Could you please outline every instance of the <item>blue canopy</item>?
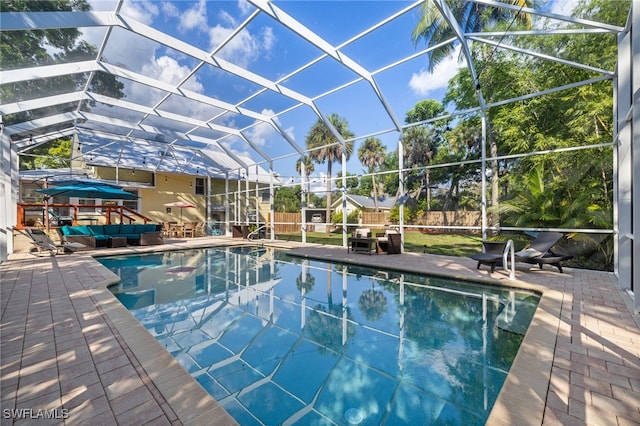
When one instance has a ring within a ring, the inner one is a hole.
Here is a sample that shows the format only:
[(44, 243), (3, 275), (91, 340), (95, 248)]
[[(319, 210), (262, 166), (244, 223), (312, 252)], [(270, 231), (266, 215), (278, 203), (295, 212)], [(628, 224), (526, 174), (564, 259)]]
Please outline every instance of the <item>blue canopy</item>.
[(120, 188), (115, 187), (111, 185), (95, 184), (84, 184), (79, 183), (71, 185), (65, 185), (48, 188), (39, 189), (35, 191), (50, 196), (75, 197), (93, 199), (111, 199), (134, 200), (138, 198), (135, 194), (125, 191)]

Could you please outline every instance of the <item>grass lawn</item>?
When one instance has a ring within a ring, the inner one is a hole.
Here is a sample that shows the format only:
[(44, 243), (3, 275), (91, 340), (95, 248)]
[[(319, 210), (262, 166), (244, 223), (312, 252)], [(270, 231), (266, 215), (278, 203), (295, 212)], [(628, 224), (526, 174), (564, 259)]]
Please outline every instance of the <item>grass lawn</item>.
[[(467, 256), (482, 251), (482, 240), (481, 236), (456, 234), (426, 234), (416, 231), (405, 231), (405, 252), (426, 253), (433, 254), (455, 256)], [(337, 232), (327, 235), (323, 232), (307, 232), (307, 242), (329, 245), (342, 245), (342, 232)], [(289, 241), (301, 241), (301, 233), (286, 233), (277, 235), (278, 239)]]

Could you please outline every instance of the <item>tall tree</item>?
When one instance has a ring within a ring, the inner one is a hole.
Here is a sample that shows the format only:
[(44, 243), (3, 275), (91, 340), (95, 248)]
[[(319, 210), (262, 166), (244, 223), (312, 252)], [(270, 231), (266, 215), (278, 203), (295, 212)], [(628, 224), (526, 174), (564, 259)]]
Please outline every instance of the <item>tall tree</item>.
[[(494, 29), (506, 25), (509, 30), (514, 23), (521, 28), (531, 29), (532, 25), (532, 15), (515, 10), (480, 4), (465, 0), (452, 0), (447, 2), (463, 33)], [(428, 1), (421, 6), (421, 18), (411, 34), (415, 44), (423, 40), (428, 47), (433, 47), (457, 35), (444, 18), (434, 2)], [(453, 42), (435, 48), (429, 55), (428, 70), (433, 72), (438, 63), (450, 56), (460, 41)], [(491, 189), (492, 205), (498, 204), (498, 161), (491, 161)], [(531, 8), (536, 7), (538, 2), (534, 0), (503, 0), (503, 3), (515, 5), (521, 9), (525, 7)], [(488, 134), (490, 155), (494, 157), (497, 153), (497, 146), (489, 128)], [(498, 216), (497, 215), (491, 220), (493, 226), (498, 226)], [(485, 87), (479, 81), (475, 81), (473, 87)], [(484, 59), (489, 60), (494, 51), (485, 48), (484, 52), (490, 52), (489, 57)]]
[[(4, 69), (17, 69), (64, 63), (68, 63), (97, 58), (98, 48), (81, 39), (82, 33), (78, 28), (51, 29), (18, 31), (0, 31), (0, 61)], [(0, 85), (0, 97), (5, 102), (17, 102), (43, 96), (80, 90), (87, 85), (87, 74), (79, 73), (10, 84)], [(0, 4), (0, 12), (88, 11), (92, 8), (87, 0), (41, 0), (37, 1), (17, 0), (3, 0)], [(78, 102), (51, 106), (3, 116), (3, 124), (9, 125), (78, 109)], [(124, 98), (124, 85), (114, 76), (99, 71), (90, 75), (89, 90), (116, 98)], [(94, 105), (93, 101), (84, 101), (79, 105), (82, 110), (87, 111)], [(14, 135), (14, 139), (27, 137), (34, 131), (30, 129), (27, 133)], [(56, 130), (54, 125), (49, 131)], [(69, 126), (65, 122), (62, 126)]]
[(300, 212), (300, 207), (301, 187), (297, 185), (293, 187), (285, 187), (287, 186), (280, 187), (275, 191), (274, 198), (274, 207), (277, 212), (286, 212), (291, 213), (296, 212)]
[[(610, 228), (612, 219), (612, 150), (608, 146), (550, 154), (529, 156), (502, 162), (499, 175), (502, 188), (500, 206), (493, 203), (489, 211), (492, 215), (500, 211), (506, 224), (529, 227)], [(610, 143), (613, 138), (612, 81), (602, 81), (491, 108), (488, 113), (492, 131), (500, 155), (519, 154)], [(593, 72), (561, 63), (497, 50), (490, 61), (479, 60), (478, 65), (482, 70), (481, 85), (492, 88), (487, 94), (487, 102), (496, 102), (586, 80), (595, 76)], [(540, 52), (556, 52), (561, 45), (563, 59), (614, 71), (617, 55), (617, 42), (615, 34), (588, 34), (567, 42), (566, 35), (556, 34), (547, 37), (519, 37), (519, 47)], [(582, 18), (623, 26), (629, 10), (629, 1), (588, 0), (581, 2), (573, 14)], [(461, 71), (450, 82), (446, 100), (453, 102), (458, 110), (471, 106), (475, 96), (475, 88), (467, 69)], [(587, 239), (598, 234), (579, 234), (573, 238)], [(598, 241), (600, 251), (611, 252)]]
[[(441, 135), (443, 128), (447, 125), (445, 120), (439, 121), (420, 125), (409, 128), (404, 132), (403, 139), (403, 145), (405, 156), (405, 162), (408, 167), (413, 167), (419, 170), (420, 184), (415, 190), (417, 194), (413, 197), (417, 199), (424, 189), (425, 194), (427, 209), (430, 209), (431, 199), (431, 194), (430, 190), (431, 184), (430, 180), (431, 172), (427, 167), (438, 151), (438, 146), (442, 140)], [(439, 102), (431, 99), (427, 99), (418, 102), (414, 107), (406, 113), (405, 120), (405, 124), (414, 123), (429, 120), (437, 117), (444, 112), (444, 106)], [(408, 180), (412, 180), (411, 173)], [(409, 185), (411, 188), (411, 181)]]
[[(532, 27), (532, 18), (530, 14), (503, 8), (485, 5), (466, 0), (449, 0), (447, 3), (463, 32), (477, 32), (491, 28), (501, 23), (517, 20), (527, 28)], [(421, 41), (425, 42), (428, 47), (432, 47), (457, 35), (442, 15), (434, 2), (426, 0), (420, 7), (421, 18), (412, 33), (412, 39), (416, 45)], [(439, 47), (431, 51), (429, 55), (428, 70), (433, 72), (438, 63), (450, 56), (459, 42), (454, 42)], [(535, 7), (536, 0), (503, 0), (502, 3), (510, 4), (520, 7)]]
[(70, 166), (71, 160), (71, 155), (72, 143), (70, 139), (60, 138), (53, 141), (37, 146), (30, 150), (29, 154), (19, 156), (19, 170), (34, 170), (42, 168), (52, 169), (65, 168)]
[(375, 211), (378, 212), (378, 196), (377, 185), (375, 181), (375, 171), (386, 159), (386, 151), (379, 138), (369, 137), (362, 144), (358, 151), (358, 157), (361, 163), (367, 168), (367, 172), (371, 174), (372, 182)]
[[(331, 215), (331, 196), (332, 174), (332, 163), (340, 160), (343, 153), (343, 145), (322, 119), (318, 119), (312, 127), (306, 137), (306, 145), (309, 152), (309, 157), (315, 162), (320, 164), (327, 163), (326, 191), (326, 197), (327, 201), (326, 206), (327, 233), (329, 233), (329, 222)], [(326, 118), (346, 142), (344, 153), (348, 160), (353, 152), (353, 141), (349, 141), (354, 135), (350, 129), (346, 120), (337, 114), (333, 113)]]
[(405, 166), (414, 169), (407, 174), (408, 190), (414, 192), (413, 198), (417, 199), (421, 198), (419, 194), (425, 193), (427, 208), (429, 210), (430, 198), (430, 169), (427, 167), (437, 151), (436, 145), (434, 142), (434, 131), (424, 126), (416, 126), (405, 130), (402, 141), (405, 154)]

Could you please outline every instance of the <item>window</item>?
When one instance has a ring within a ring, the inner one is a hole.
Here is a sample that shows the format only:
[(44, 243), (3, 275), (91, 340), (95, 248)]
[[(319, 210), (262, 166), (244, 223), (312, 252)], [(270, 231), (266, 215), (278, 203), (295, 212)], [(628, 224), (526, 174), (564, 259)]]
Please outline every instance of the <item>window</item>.
[[(78, 201), (79, 209), (79, 213), (95, 213), (96, 211), (96, 207), (94, 207), (97, 203), (95, 199), (79, 199)], [(84, 207), (86, 206), (91, 206), (89, 207)]]
[[(134, 199), (136, 200), (124, 200), (122, 201), (122, 205), (135, 211), (138, 211), (138, 199)], [(138, 191), (134, 189), (127, 189), (127, 191), (132, 193), (138, 196)]]
[(263, 203), (269, 203), (270, 201), (270, 191), (268, 190), (263, 190), (261, 193), (262, 204)]
[(205, 195), (205, 182), (204, 178), (196, 178), (195, 181), (195, 194), (198, 195)]
[(135, 211), (138, 211), (138, 204), (137, 200), (132, 200), (128, 201), (123, 201), (122, 205), (126, 207)]

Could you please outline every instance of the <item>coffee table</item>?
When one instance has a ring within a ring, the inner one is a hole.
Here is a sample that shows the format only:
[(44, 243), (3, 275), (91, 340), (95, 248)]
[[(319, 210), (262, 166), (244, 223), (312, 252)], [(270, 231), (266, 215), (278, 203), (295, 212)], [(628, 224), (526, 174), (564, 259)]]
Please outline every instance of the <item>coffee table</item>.
[(126, 247), (127, 245), (127, 237), (112, 236), (109, 240), (109, 247), (113, 248), (120, 247)]

